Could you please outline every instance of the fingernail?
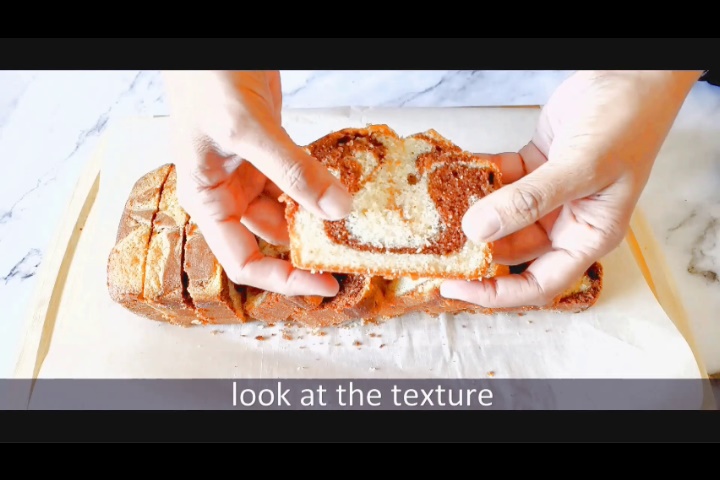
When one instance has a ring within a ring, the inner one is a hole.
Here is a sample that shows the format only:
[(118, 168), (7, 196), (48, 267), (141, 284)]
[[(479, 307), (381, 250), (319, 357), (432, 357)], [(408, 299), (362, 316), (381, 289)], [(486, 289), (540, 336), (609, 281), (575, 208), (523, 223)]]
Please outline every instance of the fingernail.
[(453, 281), (447, 281), (442, 283), (440, 287), (440, 293), (442, 297), (450, 299), (459, 299), (459, 293), (460, 293), (458, 288)]
[(486, 207), (473, 214), (466, 216), (463, 220), (463, 229), (466, 235), (471, 241), (480, 243), (489, 241), (500, 229), (501, 225), (500, 219), (495, 209)]
[(339, 220), (348, 216), (351, 212), (353, 197), (346, 191), (336, 185), (331, 185), (317, 203), (320, 208), (330, 220)]

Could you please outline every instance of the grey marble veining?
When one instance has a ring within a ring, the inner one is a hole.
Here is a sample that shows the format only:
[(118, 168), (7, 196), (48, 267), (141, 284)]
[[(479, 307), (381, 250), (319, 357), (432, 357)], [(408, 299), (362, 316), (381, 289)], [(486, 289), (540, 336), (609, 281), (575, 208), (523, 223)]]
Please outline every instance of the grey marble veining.
[[(161, 75), (157, 71), (21, 72), (3, 70), (0, 74), (0, 155), (7, 169), (0, 179), (0, 301), (5, 308), (0, 318), (0, 377), (10, 375), (21, 337), (22, 325), (37, 273), (79, 175), (102, 133), (114, 122), (130, 116), (168, 115)], [(720, 142), (720, 88), (698, 83), (690, 96), (661, 152), (640, 204), (664, 250), (710, 370), (720, 371)], [(285, 108), (350, 106), (381, 107), (439, 107), (544, 104), (558, 85), (572, 72), (564, 71), (282, 71)]]

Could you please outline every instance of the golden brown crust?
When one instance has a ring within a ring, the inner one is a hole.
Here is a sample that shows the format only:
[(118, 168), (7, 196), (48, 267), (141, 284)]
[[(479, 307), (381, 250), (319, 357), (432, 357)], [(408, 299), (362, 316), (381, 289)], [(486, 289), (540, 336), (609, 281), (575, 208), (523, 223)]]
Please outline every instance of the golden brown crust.
[(242, 291), (237, 289), (229, 280), (195, 223), (190, 220), (185, 228), (186, 242), (185, 240), (184, 270), (187, 280), (187, 290), (195, 307), (199, 321), (204, 324), (223, 324), (242, 323), (246, 320), (242, 304), (242, 298), (236, 298), (236, 303), (240, 303), (239, 307), (234, 304), (232, 296), (237, 295), (242, 296)]
[(312, 310), (320, 305), (324, 297), (314, 296), (287, 296), (272, 292), (265, 291), (252, 287), (247, 287), (247, 299), (245, 303), (245, 313), (250, 319), (262, 321), (268, 323), (275, 323), (287, 321), (292, 316), (296, 315), (305, 310)]
[(601, 262), (596, 262), (588, 268), (585, 274), (589, 279), (590, 287), (587, 291), (581, 292), (574, 292), (573, 294), (560, 296), (554, 303), (551, 309), (556, 311), (577, 312), (583, 311), (595, 305), (600, 296), (603, 285), (603, 268)]
[(444, 298), (440, 295), (439, 282), (437, 282), (437, 287), (422, 291), (416, 290), (403, 295), (395, 295), (392, 288), (388, 288), (385, 301), (378, 312), (378, 317), (383, 319), (396, 317), (413, 313), (421, 312), (432, 316), (436, 316), (445, 313), (458, 313), (469, 309), (473, 306), (458, 300)]
[(115, 244), (109, 254), (107, 268), (107, 286), (111, 299), (134, 313), (152, 320), (163, 321), (164, 318), (160, 312), (144, 302), (144, 283), (147, 254), (152, 232), (152, 225), (159, 208), (161, 193), (172, 166), (167, 164), (151, 171), (139, 178), (131, 189), (118, 225)]
[(153, 231), (148, 252), (145, 272), (145, 299), (148, 304), (162, 312), (168, 322), (184, 326), (189, 326), (197, 322), (197, 318), (194, 307), (188, 295), (184, 281), (183, 263), (185, 235), (185, 226), (189, 218), (187, 214), (179, 205), (177, 197), (177, 175), (173, 165), (162, 190), (158, 213), (153, 220)]
[(335, 275), (341, 288), (335, 297), (326, 297), (317, 308), (297, 311), (291, 316), (290, 320), (308, 327), (318, 328), (341, 325), (348, 322), (373, 318), (383, 303), (384, 280), (379, 277), (375, 277), (355, 275)]
[(252, 287), (248, 287), (246, 291), (246, 299), (244, 307), (246, 316), (251, 319), (267, 323), (277, 323), (286, 321), (293, 312), (296, 306), (287, 301), (286, 297)]
[(110, 295), (113, 300), (135, 314), (155, 321), (164, 322), (166, 321), (165, 317), (162, 312), (152, 307), (143, 300), (132, 294), (115, 294), (115, 296)]
[[(268, 292), (252, 287), (247, 287), (247, 299), (245, 305), (245, 314), (249, 318), (270, 323), (283, 322), (299, 312), (316, 308), (322, 303), (324, 297), (318, 296), (287, 296), (272, 292)], [(288, 248), (284, 246), (271, 244), (261, 238), (256, 237), (260, 251), (264, 256), (288, 260), (290, 255)]]
[[(428, 193), (440, 217), (439, 233), (421, 247), (396, 247), (373, 245), (360, 241), (349, 232), (347, 220), (323, 221), (325, 234), (330, 241), (357, 251), (394, 254), (428, 254), (442, 256), (459, 252), (467, 241), (461, 225), (463, 215), (473, 203), (502, 186), (501, 173), (496, 165), (486, 157), (466, 152), (432, 130), (403, 139), (385, 125), (372, 125), (365, 128), (348, 128), (326, 135), (306, 147), (307, 151), (337, 175), (350, 193), (355, 194), (370, 180), (380, 168), (395, 168), (388, 156), (388, 143), (399, 143), (417, 138), (432, 146), (429, 152), (419, 154), (415, 159), (418, 175), (427, 177)], [(333, 265), (334, 259), (304, 259), (298, 249), (292, 248), (291, 260), (296, 267), (311, 270), (398, 278), (404, 276), (425, 277), (431, 275), (426, 271), (409, 271), (405, 272), (364, 265)], [(461, 274), (433, 274), (433, 277), (475, 279), (494, 276), (496, 266), (492, 264), (492, 244), (485, 249), (483, 260), (477, 268), (470, 267)], [(298, 227), (296, 220), (300, 205), (284, 194), (280, 200), (286, 203), (286, 216), (294, 246), (304, 240), (295, 237)], [(389, 187), (391, 204), (382, 208), (393, 208), (394, 191), (419, 182), (419, 178), (412, 174), (406, 179), (397, 179), (397, 185)], [(376, 162), (372, 173), (364, 172), (357, 155), (371, 154)]]

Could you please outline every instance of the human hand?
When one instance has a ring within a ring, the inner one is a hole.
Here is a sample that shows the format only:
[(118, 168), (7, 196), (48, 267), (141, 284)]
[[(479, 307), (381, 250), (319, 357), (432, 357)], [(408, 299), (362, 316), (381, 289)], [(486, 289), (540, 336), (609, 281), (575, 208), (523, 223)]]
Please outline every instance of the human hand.
[(323, 166), (294, 143), (281, 125), (282, 98), (279, 72), (165, 72), (178, 157), (176, 163), (179, 202), (197, 224), (215, 256), (233, 282), (287, 295), (310, 295), (335, 296), (340, 286), (331, 274), (315, 274), (293, 268), (290, 262), (261, 255), (255, 234), (273, 244), (287, 245), (289, 241), (283, 206), (277, 199), (283, 192), (314, 213), (328, 220), (338, 220), (349, 214), (352, 199), (339, 181)]
[(558, 88), (542, 111), (536, 131), (530, 143), (516, 153), (505, 153), (492, 156), (501, 169), (505, 186), (474, 204), (463, 217), (463, 229), (470, 242), (495, 242), (494, 260), (499, 263), (513, 265), (534, 261), (524, 273), (475, 282), (447, 281), (441, 287), (442, 296), (463, 300), (489, 308), (547, 305), (576, 282), (591, 264), (616, 248), (625, 237), (634, 208), (649, 177), (653, 163), (688, 93), (702, 72), (645, 71), (581, 71), (570, 77)]

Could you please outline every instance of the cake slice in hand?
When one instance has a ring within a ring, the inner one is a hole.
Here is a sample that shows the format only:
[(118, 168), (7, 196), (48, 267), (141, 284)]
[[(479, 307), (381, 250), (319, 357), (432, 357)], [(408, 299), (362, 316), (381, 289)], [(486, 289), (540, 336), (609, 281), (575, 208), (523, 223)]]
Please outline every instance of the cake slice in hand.
[(149, 245), (153, 229), (153, 220), (158, 213), (161, 194), (172, 165), (166, 164), (151, 171), (139, 178), (131, 189), (118, 225), (115, 244), (109, 254), (107, 268), (107, 285), (110, 296), (113, 300), (135, 314), (153, 320), (162, 321), (164, 318), (161, 312), (151, 306), (146, 302), (144, 294), (145, 268)]
[(186, 225), (185, 232), (184, 272), (187, 277), (187, 290), (196, 310), (199, 322), (206, 324), (226, 324), (243, 323), (246, 319), (243, 307), (242, 291), (232, 283), (210, 249), (204, 237), (191, 218)]
[(350, 128), (332, 133), (307, 146), (306, 150), (338, 177), (354, 198), (352, 212), (345, 220), (325, 221), (301, 207), (286, 195), (280, 198), (286, 203), (286, 217), (289, 225), (291, 260), (297, 268), (335, 273), (377, 275), (390, 279), (406, 277), (417, 278), (473, 279), (495, 276), (497, 267), (492, 261), (492, 244), (468, 242), (461, 225), (463, 216), (472, 204), (501, 186), (500, 171), (487, 159), (464, 151), (433, 130), (402, 138), (387, 126), (376, 125), (360, 129)]
[(184, 284), (183, 265), (185, 230), (189, 217), (178, 201), (176, 192), (177, 184), (177, 175), (173, 165), (161, 193), (159, 208), (154, 220), (145, 269), (144, 297), (149, 304), (162, 312), (166, 321), (177, 325), (188, 326), (199, 323), (197, 316)]

